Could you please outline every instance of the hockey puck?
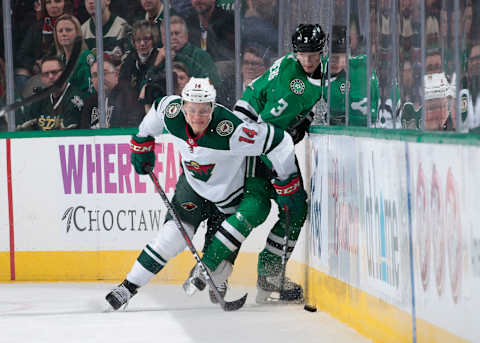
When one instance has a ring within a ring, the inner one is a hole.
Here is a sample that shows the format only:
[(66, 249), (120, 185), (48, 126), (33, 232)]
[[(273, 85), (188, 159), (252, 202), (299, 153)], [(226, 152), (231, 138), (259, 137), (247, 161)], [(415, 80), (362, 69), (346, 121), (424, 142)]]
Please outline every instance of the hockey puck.
[(313, 305), (305, 304), (304, 306), (304, 310), (311, 312), (316, 312), (317, 310), (317, 308)]

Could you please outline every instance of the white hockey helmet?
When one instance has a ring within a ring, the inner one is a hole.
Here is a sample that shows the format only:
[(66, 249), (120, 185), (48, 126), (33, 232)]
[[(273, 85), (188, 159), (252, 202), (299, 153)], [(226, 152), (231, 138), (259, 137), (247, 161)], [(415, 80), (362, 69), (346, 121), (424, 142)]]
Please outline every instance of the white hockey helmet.
[(214, 87), (210, 82), (209, 78), (199, 78), (191, 77), (190, 79), (184, 87), (182, 91), (182, 101), (186, 101), (196, 103), (204, 103), (208, 102), (212, 103), (213, 108), (215, 104), (216, 95), (216, 91)]

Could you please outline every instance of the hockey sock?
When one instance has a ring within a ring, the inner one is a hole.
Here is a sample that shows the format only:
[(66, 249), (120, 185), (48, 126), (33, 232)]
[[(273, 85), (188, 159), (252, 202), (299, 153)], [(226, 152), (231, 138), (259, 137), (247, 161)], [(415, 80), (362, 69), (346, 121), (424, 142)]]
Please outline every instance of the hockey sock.
[(163, 269), (167, 261), (154, 250), (147, 244), (138, 257), (130, 271), (127, 276), (127, 280), (131, 282), (140, 287), (146, 285), (150, 280), (154, 276)]
[(265, 247), (259, 255), (258, 261), (258, 265), (257, 269), (258, 275), (269, 276), (278, 275), (281, 271), (281, 263), (282, 259), (281, 256), (276, 255), (269, 251)]
[(236, 214), (231, 216), (224, 221), (212, 240), (205, 252), (202, 259), (203, 261), (210, 270), (214, 271), (223, 260), (228, 258), (231, 254), (239, 249), (242, 243), (253, 229), (246, 221), (241, 214), (237, 212)]
[[(258, 275), (262, 275), (271, 276), (280, 273), (282, 268), (281, 264), (285, 242), (285, 225), (280, 221), (278, 221), (273, 228), (267, 238), (265, 247), (259, 255), (258, 262)], [(290, 256), (295, 246), (300, 230), (301, 229), (292, 227), (289, 236), (287, 252), (287, 261)]]

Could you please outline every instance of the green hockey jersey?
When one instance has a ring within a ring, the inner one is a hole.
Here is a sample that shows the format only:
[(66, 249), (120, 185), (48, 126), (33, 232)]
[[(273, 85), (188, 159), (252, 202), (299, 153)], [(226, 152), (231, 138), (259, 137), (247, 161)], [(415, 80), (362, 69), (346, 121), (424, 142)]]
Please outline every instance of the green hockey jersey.
[[(367, 83), (366, 76), (367, 72), (366, 55), (358, 55), (360, 56), (351, 57), (349, 61), (349, 70), (350, 82), (349, 97), (350, 101), (349, 114), (349, 126), (367, 126)], [(330, 104), (330, 125), (345, 125), (345, 110), (346, 72), (342, 71), (338, 75), (331, 77), (330, 88), (331, 99)], [(377, 113), (379, 102), (379, 97), (378, 80), (374, 71), (372, 71), (371, 81), (370, 85), (371, 89), (371, 123), (375, 123), (377, 119)], [(324, 89), (325, 103), (328, 99), (328, 89)], [(328, 83), (324, 86), (328, 87)]]
[[(95, 62), (96, 56), (91, 50), (85, 49), (81, 53), (78, 59), (77, 63), (73, 72), (69, 79), (69, 81), (73, 87), (80, 90), (86, 94), (94, 94), (93, 83), (91, 79), (90, 69), (91, 65)], [(67, 63), (65, 55), (61, 55), (60, 58), (66, 63)]]
[[(275, 61), (271, 67), (261, 76), (248, 85), (242, 96), (235, 105), (235, 110), (244, 114), (254, 121), (258, 120), (270, 123), (283, 129), (293, 126), (296, 122), (308, 114), (313, 107), (320, 99), (322, 95), (322, 88), (321, 79), (313, 79), (306, 74), (293, 53), (290, 53)], [(322, 70), (326, 69), (323, 61), (321, 65)]]
[(48, 97), (32, 104), (25, 111), (25, 115), (26, 121), (22, 124), (17, 126), (17, 130), (43, 130), (41, 131), (60, 129), (69, 129), (78, 128), (80, 123), (81, 115), (84, 104), (83, 93), (72, 86), (68, 83), (63, 91), (56, 100), (53, 98), (52, 94)]
[[(228, 213), (227, 209), (231, 208), (231, 204), (243, 194), (244, 178), (247, 167), (247, 161), (246, 156), (256, 156), (265, 154), (271, 162), (280, 179), (285, 179), (293, 173), (298, 172), (295, 163), (293, 142), (289, 136), (284, 134), (284, 131), (267, 124), (247, 122), (242, 120), (226, 108), (220, 105), (216, 105), (210, 122), (204, 133), (196, 137), (192, 137), (183, 112), (181, 98), (177, 96), (168, 96), (156, 100), (139, 127), (138, 136), (143, 137), (161, 135), (165, 130), (173, 136), (175, 145), (181, 154), (181, 161), (188, 183), (199, 195), (215, 203), (222, 212)], [(253, 164), (248, 168), (254, 168)]]

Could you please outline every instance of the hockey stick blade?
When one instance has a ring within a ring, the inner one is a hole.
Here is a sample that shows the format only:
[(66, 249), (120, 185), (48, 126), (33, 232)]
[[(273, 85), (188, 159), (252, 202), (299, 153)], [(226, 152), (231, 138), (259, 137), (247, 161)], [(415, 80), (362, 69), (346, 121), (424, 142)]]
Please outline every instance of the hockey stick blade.
[(178, 230), (180, 231), (196, 261), (200, 266), (203, 274), (212, 291), (213, 291), (218, 302), (224, 311), (235, 311), (241, 308), (245, 304), (248, 294), (248, 293), (238, 300), (232, 301), (225, 301), (214, 282), (210, 272), (201, 259), (192, 242), (186, 230), (178, 217), (176, 212), (159, 183), (158, 179), (153, 172), (153, 168), (151, 165), (147, 165), (143, 168), (149, 175), (156, 189), (173, 218)]
[(42, 90), (38, 93), (3, 107), (0, 111), (0, 118), (10, 111), (15, 111), (19, 108), (30, 104), (45, 98), (54, 92), (60, 90), (71, 76), (74, 70), (81, 52), (82, 40), (79, 38), (77, 38), (74, 43), (74, 44), (71, 56), (62, 74), (59, 78), (54, 84), (49, 87)]
[(243, 307), (246, 301), (248, 294), (247, 292), (244, 296), (237, 300), (228, 302), (226, 301), (225, 300), (223, 305), (223, 307), (222, 305), (223, 310), (228, 312), (231, 311), (235, 311)]

